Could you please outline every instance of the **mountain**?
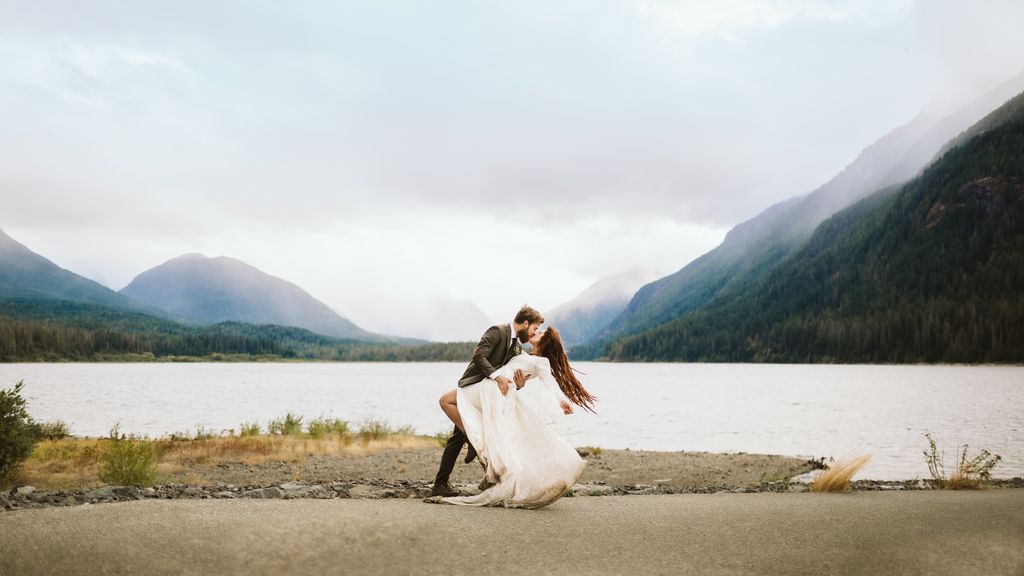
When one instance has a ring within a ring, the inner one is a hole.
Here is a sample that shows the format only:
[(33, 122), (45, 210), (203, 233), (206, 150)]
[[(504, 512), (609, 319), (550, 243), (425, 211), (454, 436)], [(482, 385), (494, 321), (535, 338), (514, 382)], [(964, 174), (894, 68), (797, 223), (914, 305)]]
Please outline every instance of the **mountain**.
[(240, 361), (291, 359), (330, 361), (417, 361), (461, 361), (472, 354), (473, 343), (407, 345), (394, 342), (369, 342), (323, 336), (301, 328), (268, 324), (259, 325), (231, 322), (202, 326), (187, 325), (136, 312), (80, 302), (35, 299), (31, 300), (0, 300), (0, 362), (65, 361), (142, 361), (171, 360)]
[(976, 123), (1008, 99), (1024, 89), (1024, 72), (986, 93), (956, 112), (935, 120), (928, 114), (921, 114), (909, 123), (894, 130), (861, 152), (856, 159), (839, 174), (811, 193), (784, 201), (770, 207), (757, 216), (733, 228), (720, 245), (673, 274), (642, 287), (619, 316), (599, 336), (600, 343), (575, 351), (581, 357), (604, 355), (615, 340), (677, 319), (720, 297), (770, 272), (805, 242), (820, 223), (838, 211), (880, 190), (893, 189), (917, 174), (943, 150), (943, 146)]
[(13, 239), (4, 232), (0, 230), (0, 300), (17, 301), (53, 300), (96, 304), (112, 308), (165, 315), (93, 281), (62, 268)]
[(562, 304), (545, 314), (546, 324), (557, 327), (566, 346), (573, 346), (587, 342), (600, 333), (621, 313), (639, 288), (657, 277), (653, 272), (637, 268), (600, 279), (569, 301)]
[(338, 314), (296, 285), (265, 273), (241, 261), (226, 257), (209, 258), (200, 254), (185, 254), (140, 274), (121, 290), (121, 294), (160, 309), (188, 323), (204, 325), (230, 321), (254, 324), (269, 324), (300, 327), (322, 335), (372, 342), (384, 341), (388, 338), (364, 330)]
[(605, 357), (617, 360), (672, 360), (821, 362), (1024, 362), (1024, 96), (1022, 92), (954, 139), (937, 160), (903, 186), (885, 188), (826, 219), (792, 254), (773, 268), (722, 294), (681, 318), (617, 340), (605, 349)]

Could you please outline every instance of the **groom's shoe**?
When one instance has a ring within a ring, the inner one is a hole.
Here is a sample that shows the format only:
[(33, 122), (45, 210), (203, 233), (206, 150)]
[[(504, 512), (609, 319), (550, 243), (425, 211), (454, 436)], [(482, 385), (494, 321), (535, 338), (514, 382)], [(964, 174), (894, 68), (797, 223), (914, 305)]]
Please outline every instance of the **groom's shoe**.
[(477, 452), (471, 443), (470, 443), (467, 451), (467, 455), (464, 460), (464, 463), (468, 464), (472, 462), (477, 456)]
[(447, 482), (440, 483), (435, 483), (431, 490), (431, 496), (437, 496), (450, 497), (459, 496), (459, 491), (455, 489)]

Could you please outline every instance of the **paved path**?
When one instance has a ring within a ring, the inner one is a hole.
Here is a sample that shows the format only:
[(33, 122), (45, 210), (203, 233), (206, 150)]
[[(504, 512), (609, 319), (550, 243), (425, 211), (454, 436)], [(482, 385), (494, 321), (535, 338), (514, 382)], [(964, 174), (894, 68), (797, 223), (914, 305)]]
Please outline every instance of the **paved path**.
[(0, 513), (0, 571), (1, 575), (64, 574), (495, 574), (922, 574), (975, 574), (1024, 576), (1024, 490), (992, 490), (976, 492), (937, 492), (814, 494), (737, 494), (566, 498), (543, 510), (470, 509), (405, 500), (208, 500), (148, 501)]

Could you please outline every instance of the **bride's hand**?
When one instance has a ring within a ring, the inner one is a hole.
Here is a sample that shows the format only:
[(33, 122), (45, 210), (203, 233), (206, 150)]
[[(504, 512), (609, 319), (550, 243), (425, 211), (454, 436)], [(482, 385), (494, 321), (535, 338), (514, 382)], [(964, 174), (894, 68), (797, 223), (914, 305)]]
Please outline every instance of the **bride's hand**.
[(503, 376), (498, 376), (496, 379), (497, 384), (503, 396), (507, 395), (509, 388), (509, 379)]
[(514, 375), (514, 379), (517, 389), (521, 389), (525, 384), (529, 377), (520, 369), (516, 369)]
[(563, 400), (559, 402), (564, 415), (570, 415), (574, 413), (574, 410), (571, 404)]

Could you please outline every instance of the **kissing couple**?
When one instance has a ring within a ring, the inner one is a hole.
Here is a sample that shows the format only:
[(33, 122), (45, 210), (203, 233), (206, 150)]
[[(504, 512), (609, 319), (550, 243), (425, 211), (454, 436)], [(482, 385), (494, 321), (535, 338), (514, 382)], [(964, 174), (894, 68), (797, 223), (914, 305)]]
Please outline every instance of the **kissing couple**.
[[(429, 502), (477, 506), (500, 506), (522, 508), (539, 508), (557, 500), (578, 480), (586, 464), (569, 443), (551, 430), (546, 423), (561, 415), (574, 413), (573, 404), (592, 412), (595, 399), (578, 381), (569, 364), (558, 331), (553, 326), (541, 331), (544, 319), (537, 310), (524, 305), (510, 323), (492, 326), (484, 333), (474, 350), (472, 359), (456, 388), (440, 397), (441, 408), (454, 424), (455, 428), (445, 447)], [(465, 463), (478, 458), (484, 471), (479, 494), (462, 496), (448, 482), (462, 448), (468, 441), (470, 445)], [(523, 354), (521, 344), (531, 343), (532, 354)]]

